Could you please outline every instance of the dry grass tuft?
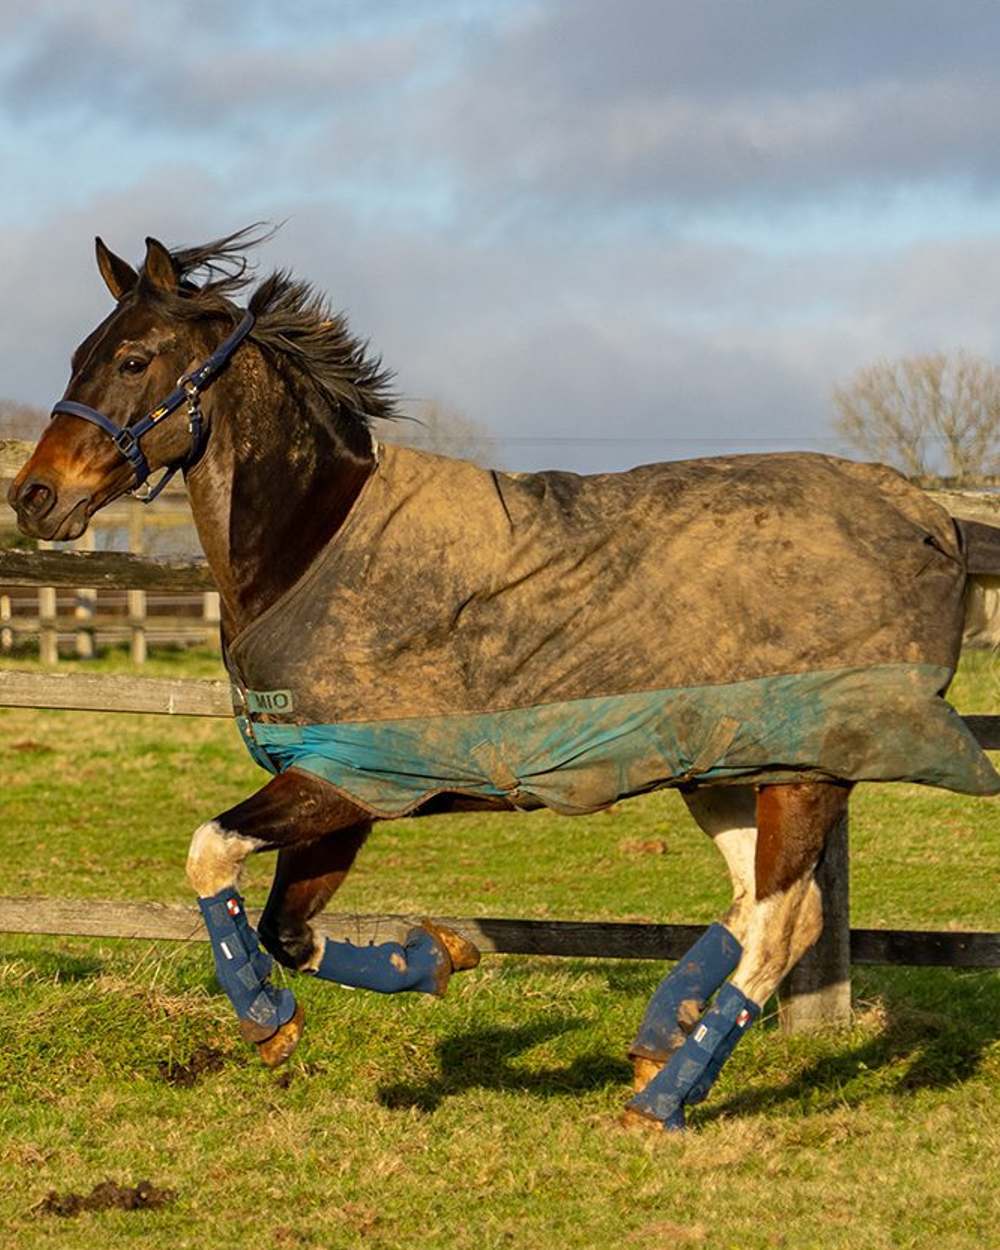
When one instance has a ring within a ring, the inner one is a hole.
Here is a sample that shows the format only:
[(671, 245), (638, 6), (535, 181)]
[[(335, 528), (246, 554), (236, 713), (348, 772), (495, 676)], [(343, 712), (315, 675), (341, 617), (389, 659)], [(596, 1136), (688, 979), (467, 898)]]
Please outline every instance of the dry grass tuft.
[(701, 1223), (685, 1226), (669, 1220), (658, 1220), (632, 1232), (627, 1239), (628, 1244), (637, 1246), (644, 1250), (671, 1250), (678, 1246), (700, 1246), (706, 1244), (707, 1234), (705, 1226)]

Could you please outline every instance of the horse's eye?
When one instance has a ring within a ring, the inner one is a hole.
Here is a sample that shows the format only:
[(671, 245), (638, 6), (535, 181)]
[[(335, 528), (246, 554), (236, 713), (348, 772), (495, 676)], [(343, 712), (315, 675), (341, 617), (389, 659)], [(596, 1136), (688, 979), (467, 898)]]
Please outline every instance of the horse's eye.
[(122, 360), (119, 366), (120, 373), (136, 375), (143, 373), (148, 367), (148, 360), (135, 356), (128, 356)]

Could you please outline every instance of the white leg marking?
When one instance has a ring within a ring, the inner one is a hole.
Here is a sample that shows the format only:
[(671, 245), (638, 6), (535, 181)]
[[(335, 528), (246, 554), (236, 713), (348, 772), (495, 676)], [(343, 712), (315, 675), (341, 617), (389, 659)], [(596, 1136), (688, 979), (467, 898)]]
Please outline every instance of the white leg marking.
[(214, 819), (200, 826), (193, 835), (189, 850), (186, 869), (188, 880), (200, 897), (210, 897), (229, 885), (236, 888), (244, 860), (249, 854), (263, 845), (263, 841), (224, 831)]
[(298, 970), (302, 972), (315, 972), (321, 961), (325, 946), (326, 938), (313, 932), (313, 951), (309, 958), (299, 965)]
[(754, 788), (749, 786), (721, 786), (713, 788), (703, 788), (683, 796), (692, 816), (703, 831), (711, 837), (726, 862), (733, 884), (733, 901), (724, 919), (725, 925), (743, 945), (755, 901), (756, 795)]
[(771, 895), (754, 905), (744, 945), (744, 954), (731, 982), (761, 1007), (805, 951), (817, 940), (822, 928), (822, 904), (819, 890), (810, 874), (796, 881), (787, 891)]
[(818, 940), (823, 930), (823, 912), (822, 893), (816, 881), (810, 878), (807, 892), (797, 916), (788, 959), (782, 978), (787, 975), (799, 960)]
[(988, 646), (995, 647), (1000, 646), (1000, 576), (983, 575), (969, 578), (966, 597), (963, 641), (964, 645)]

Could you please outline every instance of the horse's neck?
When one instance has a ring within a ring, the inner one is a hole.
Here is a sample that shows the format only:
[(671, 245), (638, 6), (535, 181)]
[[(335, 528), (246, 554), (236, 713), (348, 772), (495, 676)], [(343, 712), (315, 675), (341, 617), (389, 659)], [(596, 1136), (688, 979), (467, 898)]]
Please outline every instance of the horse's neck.
[(204, 457), (187, 479), (195, 525), (221, 596), (224, 637), (232, 637), (275, 602), (299, 578), (343, 522), (375, 463), (371, 447), (352, 451), (317, 409), (321, 401), (307, 381), (271, 369), (257, 351), (247, 352), (210, 393), (211, 437)]

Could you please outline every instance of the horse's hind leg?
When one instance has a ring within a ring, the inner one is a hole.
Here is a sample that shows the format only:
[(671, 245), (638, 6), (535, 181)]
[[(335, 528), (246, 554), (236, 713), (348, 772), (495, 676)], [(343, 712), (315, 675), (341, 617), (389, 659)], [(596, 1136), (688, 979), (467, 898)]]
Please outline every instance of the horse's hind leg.
[(683, 796), (696, 822), (712, 839), (726, 861), (733, 884), (733, 901), (726, 915), (706, 931), (663, 980), (649, 1003), (638, 1033), (628, 1052), (633, 1064), (635, 1089), (640, 1090), (657, 1074), (695, 1026), (710, 997), (735, 970), (743, 950), (743, 942), (754, 901), (754, 861), (756, 837), (756, 792), (752, 786), (728, 786), (698, 789)]
[(828, 834), (845, 812), (850, 788), (832, 783), (798, 783), (760, 788), (757, 800), (757, 837), (755, 853), (755, 896), (744, 938), (744, 951), (732, 980), (723, 987), (713, 1005), (658, 1075), (630, 1101), (625, 1120), (651, 1123), (661, 1128), (679, 1129), (684, 1127), (684, 1108), (703, 1100), (744, 1031), (757, 1019), (766, 1000), (822, 930), (822, 903), (813, 875)]

